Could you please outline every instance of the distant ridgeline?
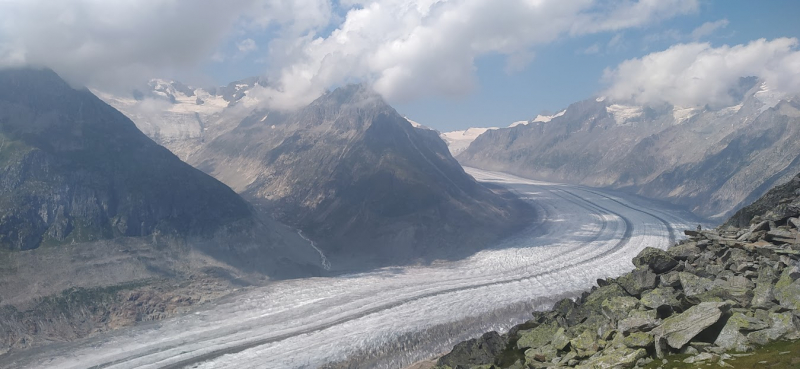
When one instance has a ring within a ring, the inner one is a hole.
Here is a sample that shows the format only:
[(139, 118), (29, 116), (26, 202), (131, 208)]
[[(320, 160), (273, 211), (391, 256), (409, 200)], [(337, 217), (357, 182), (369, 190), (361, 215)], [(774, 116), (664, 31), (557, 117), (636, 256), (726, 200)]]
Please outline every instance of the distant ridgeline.
[(753, 204), (741, 210), (724, 225), (714, 230), (686, 231), (688, 238), (665, 251), (648, 247), (632, 260), (637, 269), (614, 279), (597, 280), (598, 285), (575, 301), (568, 299), (557, 302), (551, 311), (533, 313), (533, 319), (515, 327), (505, 334), (490, 332), (479, 338), (457, 344), (452, 351), (439, 359), (439, 368), (549, 368), (566, 366), (581, 368), (625, 368), (640, 367), (674, 353), (687, 354), (686, 363), (699, 363), (723, 367), (736, 365), (736, 353), (746, 352), (776, 340), (800, 340), (800, 213), (800, 174), (786, 184), (774, 188)]
[(739, 100), (725, 108), (627, 105), (601, 98), (582, 101), (570, 105), (562, 114), (547, 121), (533, 122), (513, 127), (490, 130), (478, 137), (457, 158), (462, 164), (482, 169), (503, 171), (535, 179), (620, 189), (683, 206), (700, 216), (721, 222), (740, 208), (754, 201), (775, 185), (786, 182), (800, 170), (800, 97), (778, 99), (764, 83), (754, 78), (744, 78), (737, 91), (731, 91)]

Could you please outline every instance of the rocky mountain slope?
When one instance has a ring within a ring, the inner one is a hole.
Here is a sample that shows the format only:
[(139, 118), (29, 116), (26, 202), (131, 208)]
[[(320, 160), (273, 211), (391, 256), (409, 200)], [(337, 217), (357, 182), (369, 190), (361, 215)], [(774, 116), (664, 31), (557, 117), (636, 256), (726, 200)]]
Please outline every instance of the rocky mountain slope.
[(220, 87), (203, 88), (186, 85), (178, 81), (153, 79), (144, 88), (133, 90), (128, 94), (111, 93), (102, 91), (92, 91), (100, 98), (129, 117), (143, 133), (184, 160), (206, 143), (223, 133), (233, 128), (260, 104), (260, 92), (269, 84), (264, 78), (253, 77)]
[(346, 268), (364, 260), (385, 264), (424, 259), (461, 256), (505, 235), (526, 220), (526, 209), (520, 203), (485, 188), (468, 175), (452, 157), (436, 132), (415, 128), (368, 87), (353, 85), (340, 88), (321, 97), (307, 107), (291, 113), (257, 112), (241, 122), (237, 127), (209, 142), (188, 158), (188, 162), (214, 176), (255, 202), (267, 206), (278, 214), (279, 219), (302, 229), (338, 265)]
[[(74, 89), (50, 70), (0, 69), (0, 321), (5, 335), (0, 337), (0, 351), (41, 341), (68, 339), (139, 320), (155, 319), (175, 311), (168, 306), (185, 306), (216, 295), (236, 284), (258, 283), (269, 277), (308, 276), (321, 271), (318, 253), (292, 229), (260, 217), (251, 206), (229, 187), (187, 164), (142, 134), (130, 120), (85, 89)], [(150, 298), (126, 306), (124, 294), (134, 289), (145, 295), (157, 287), (169, 292), (181, 288), (172, 304)], [(109, 319), (109, 315), (119, 314), (127, 306), (139, 312), (120, 320)], [(104, 296), (102, 300), (81, 297), (86, 295)]]
[(775, 188), (754, 204), (742, 210), (725, 225), (713, 230), (686, 231), (687, 239), (665, 251), (648, 247), (633, 259), (634, 271), (616, 278), (598, 280), (597, 286), (577, 299), (566, 299), (556, 303), (551, 311), (534, 313), (534, 318), (502, 335), (495, 332), (486, 333), (482, 337), (458, 344), (452, 351), (437, 361), (442, 368), (625, 368), (640, 367), (674, 353), (688, 354), (685, 363), (729, 367), (736, 362), (735, 352), (745, 352), (778, 339), (800, 340), (800, 207), (800, 174), (785, 185)]
[(751, 78), (741, 80), (738, 105), (720, 109), (663, 106), (655, 108), (620, 104), (600, 98), (580, 102), (570, 105), (563, 114), (545, 122), (535, 122), (510, 128), (489, 131), (479, 137), (457, 158), (463, 165), (518, 174), (537, 179), (622, 189), (684, 206), (704, 217), (722, 220), (744, 205), (755, 200), (773, 186), (786, 181), (800, 169), (800, 98), (781, 99), (773, 94), (765, 84)]

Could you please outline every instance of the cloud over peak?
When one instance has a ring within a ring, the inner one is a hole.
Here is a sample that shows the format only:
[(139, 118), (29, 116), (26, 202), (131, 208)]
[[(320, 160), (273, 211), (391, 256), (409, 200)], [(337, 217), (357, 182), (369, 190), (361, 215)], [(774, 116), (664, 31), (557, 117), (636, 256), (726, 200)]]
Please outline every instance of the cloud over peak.
[(779, 38), (773, 40), (759, 39), (746, 44), (714, 47), (709, 43), (689, 43), (675, 45), (664, 51), (653, 53), (640, 58), (626, 60), (614, 69), (607, 69), (603, 78), (611, 85), (604, 94), (615, 100), (632, 102), (647, 105), (667, 103), (683, 107), (697, 107), (702, 106), (723, 107), (735, 104), (735, 99), (732, 95), (741, 78), (754, 76), (763, 80), (773, 92), (788, 95), (800, 94), (800, 55), (797, 38)]

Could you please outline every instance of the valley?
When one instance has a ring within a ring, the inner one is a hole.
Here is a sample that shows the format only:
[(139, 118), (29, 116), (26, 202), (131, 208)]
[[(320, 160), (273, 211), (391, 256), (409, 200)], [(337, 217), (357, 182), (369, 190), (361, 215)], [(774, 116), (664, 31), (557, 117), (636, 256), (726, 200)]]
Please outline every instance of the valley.
[(478, 181), (507, 187), (535, 206), (538, 218), (523, 231), (461, 261), (437, 261), (424, 265), (388, 267), (365, 273), (282, 281), (251, 289), (179, 317), (104, 334), (71, 343), (60, 343), (0, 357), (0, 368), (207, 368), (218, 367), (257, 368), (396, 368), (449, 351), (454, 344), (488, 330), (503, 330), (528, 319), (532, 310), (547, 308), (564, 296), (576, 296), (602, 278), (619, 275), (633, 268), (630, 259), (645, 247), (668, 248), (683, 229), (696, 227), (697, 221), (692, 215), (636, 197), (578, 186), (533, 181), (501, 173), (466, 168)]

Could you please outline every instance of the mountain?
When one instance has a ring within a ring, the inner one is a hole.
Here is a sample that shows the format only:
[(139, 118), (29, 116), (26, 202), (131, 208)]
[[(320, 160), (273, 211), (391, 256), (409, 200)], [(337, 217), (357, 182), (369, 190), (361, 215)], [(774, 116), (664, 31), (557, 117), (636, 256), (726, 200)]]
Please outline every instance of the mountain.
[(259, 111), (242, 121), (237, 127), (209, 142), (188, 159), (189, 163), (219, 179), (255, 203), (267, 206), (280, 220), (299, 228), (318, 243), (320, 248), (342, 267), (354, 266), (360, 260), (389, 264), (442, 257), (452, 257), (473, 251), (503, 236), (526, 220), (526, 211), (522, 205), (479, 184), (462, 170), (435, 131), (415, 128), (367, 86), (351, 85), (329, 92), (306, 107), (293, 112)]
[(259, 77), (252, 77), (220, 87), (202, 88), (186, 85), (178, 81), (152, 79), (144, 88), (136, 89), (124, 94), (111, 93), (103, 91), (93, 91), (97, 96), (126, 115), (136, 124), (138, 128), (157, 143), (167, 148), (184, 160), (206, 142), (231, 129), (239, 122), (250, 114), (260, 103), (259, 93), (269, 85), (266, 79)]
[(465, 130), (450, 131), (440, 134), (441, 138), (445, 141), (452, 155), (457, 155), (467, 149), (472, 142), (479, 136), (489, 130), (497, 129), (497, 127), (491, 127), (489, 128), (469, 128)]
[(627, 105), (600, 98), (583, 101), (570, 105), (563, 114), (548, 121), (489, 131), (480, 136), (457, 158), (463, 165), (514, 173), (537, 179), (622, 189), (687, 207), (700, 216), (720, 220), (757, 198), (773, 185), (787, 181), (793, 173), (800, 170), (800, 99), (776, 97), (765, 84), (753, 78), (742, 80), (738, 104), (720, 109), (665, 106), (658, 107)]
[(0, 353), (37, 342), (70, 339), (143, 320), (160, 319), (202, 301), (223, 295), (237, 287), (274, 278), (317, 275), (322, 269), (318, 252), (293, 229), (265, 218), (229, 187), (187, 164), (145, 136), (129, 119), (85, 89), (74, 89), (52, 71), (44, 69), (4, 69), (0, 71), (0, 328)]

